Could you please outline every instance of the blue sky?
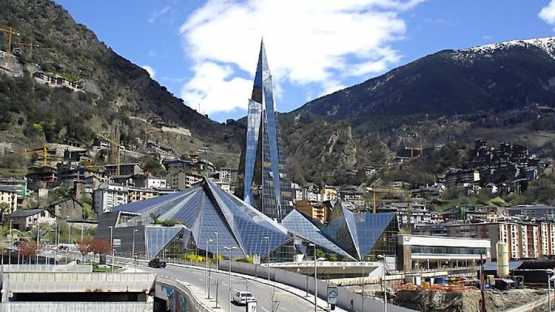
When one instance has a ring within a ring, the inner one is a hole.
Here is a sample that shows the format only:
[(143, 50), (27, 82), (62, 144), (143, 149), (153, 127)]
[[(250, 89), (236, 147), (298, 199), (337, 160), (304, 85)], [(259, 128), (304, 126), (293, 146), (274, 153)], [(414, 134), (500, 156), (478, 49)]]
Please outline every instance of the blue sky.
[(153, 72), (153, 77), (192, 107), (219, 121), (244, 116), (255, 68), (260, 37), (264, 36), (268, 55), (276, 86), (277, 109), (282, 112), (293, 110), (311, 99), (382, 74), (388, 70), (439, 50), (463, 48), (499, 41), (553, 36), (555, 24), (555, 4), (547, 0), (344, 0), (332, 1), (310, 0), (163, 0), (155, 1), (139, 0), (97, 1), (55, 0), (68, 10), (77, 22), (84, 24), (96, 33), (99, 38), (121, 55)]

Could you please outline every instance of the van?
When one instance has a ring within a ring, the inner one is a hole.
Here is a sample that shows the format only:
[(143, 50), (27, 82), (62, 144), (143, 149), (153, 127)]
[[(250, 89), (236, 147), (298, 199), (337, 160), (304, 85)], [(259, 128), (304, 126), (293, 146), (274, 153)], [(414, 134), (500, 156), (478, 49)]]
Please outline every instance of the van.
[(245, 305), (249, 302), (256, 301), (255, 297), (250, 292), (246, 291), (239, 291), (235, 293), (233, 297), (233, 302), (234, 302), (240, 305)]

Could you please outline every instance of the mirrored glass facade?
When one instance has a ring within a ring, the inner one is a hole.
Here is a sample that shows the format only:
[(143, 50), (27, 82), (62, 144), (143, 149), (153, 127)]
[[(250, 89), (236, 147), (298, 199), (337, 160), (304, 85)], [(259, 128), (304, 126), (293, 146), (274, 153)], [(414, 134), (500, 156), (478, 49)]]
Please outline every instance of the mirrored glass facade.
[[(114, 238), (130, 241), (130, 233), (138, 229), (144, 233), (144, 246), (137, 246), (136, 250), (140, 250), (150, 257), (158, 256), (170, 243), (175, 247), (173, 243), (178, 239), (184, 250), (190, 246), (214, 254), (224, 255), (224, 247), (233, 247), (232, 257), (243, 257), (257, 255), (264, 257), (290, 242), (292, 238), (284, 227), (236, 197), (222, 190), (215, 184), (207, 180), (202, 184), (181, 193), (176, 193), (116, 207), (113, 212), (101, 216), (97, 236), (109, 237), (109, 227), (114, 226)], [(225, 257), (230, 254), (225, 251)], [(117, 250), (123, 253), (127, 251)]]
[(354, 260), (355, 258), (335, 244), (331, 240), (324, 236), (320, 229), (311, 221), (305, 216), (297, 210), (293, 210), (283, 219), (282, 223), (291, 233), (300, 238), (311, 243), (316, 244), (319, 248), (323, 248), (336, 254)]
[(396, 241), (396, 236), (398, 232), (398, 228), (394, 213), (384, 213), (354, 212), (349, 209), (349, 203), (338, 201), (334, 208), (331, 219), (328, 224), (322, 227), (322, 232), (331, 240), (344, 250), (357, 259), (363, 259), (374, 258), (378, 255), (395, 255)]
[(293, 206), (289, 180), (286, 175), (281, 146), (275, 101), (273, 94), (272, 78), (269, 68), (264, 46), (262, 42), (259, 56), (251, 98), (249, 102), (245, 143), (242, 153), (239, 174), (240, 180), (238, 194), (243, 200), (271, 218), (280, 221), (292, 210)]

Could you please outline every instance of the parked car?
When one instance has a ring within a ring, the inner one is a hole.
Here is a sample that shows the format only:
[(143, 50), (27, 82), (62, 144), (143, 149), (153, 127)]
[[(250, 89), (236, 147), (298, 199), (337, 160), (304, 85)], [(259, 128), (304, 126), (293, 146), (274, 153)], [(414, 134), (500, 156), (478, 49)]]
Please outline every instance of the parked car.
[(148, 264), (149, 267), (156, 268), (165, 268), (166, 266), (166, 262), (162, 261), (158, 258), (153, 258), (155, 259), (150, 260)]
[(240, 305), (245, 305), (249, 302), (256, 301), (255, 297), (250, 292), (246, 291), (239, 291), (235, 293), (233, 297), (233, 302), (234, 302)]

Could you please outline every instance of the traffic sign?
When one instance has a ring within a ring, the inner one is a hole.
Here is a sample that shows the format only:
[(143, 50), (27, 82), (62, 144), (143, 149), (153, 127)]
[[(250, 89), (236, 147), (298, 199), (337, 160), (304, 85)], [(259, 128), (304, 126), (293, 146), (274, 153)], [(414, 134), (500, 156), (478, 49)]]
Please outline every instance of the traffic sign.
[(247, 302), (246, 307), (246, 312), (256, 312), (257, 310), (257, 302), (255, 301), (249, 301), (251, 302)]
[(327, 302), (332, 305), (335, 305), (337, 301), (338, 294), (338, 290), (337, 286), (328, 286), (327, 291)]

